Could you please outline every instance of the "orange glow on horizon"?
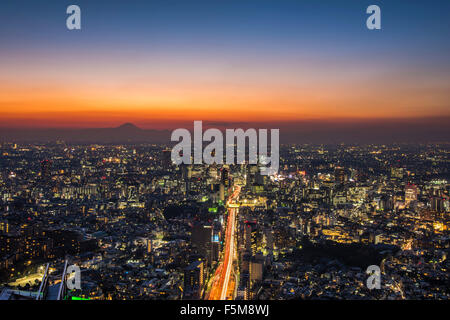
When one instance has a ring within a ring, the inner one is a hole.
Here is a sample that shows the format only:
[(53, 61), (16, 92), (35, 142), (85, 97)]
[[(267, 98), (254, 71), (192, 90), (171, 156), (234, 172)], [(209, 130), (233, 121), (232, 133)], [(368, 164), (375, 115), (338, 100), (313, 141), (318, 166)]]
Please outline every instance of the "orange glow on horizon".
[(364, 92), (351, 95), (344, 91), (338, 92), (341, 88), (326, 91), (312, 90), (305, 94), (297, 93), (293, 90), (280, 89), (271, 91), (266, 88), (247, 90), (243, 88), (224, 88), (184, 88), (172, 90), (160, 88), (138, 91), (106, 89), (100, 90), (79, 90), (71, 92), (67, 89), (29, 90), (25, 93), (19, 90), (0, 90), (0, 126), (7, 127), (29, 126), (38, 127), (87, 127), (91, 126), (106, 127), (128, 122), (136, 123), (198, 120), (211, 121), (244, 121), (248, 122), (289, 121), (317, 119), (348, 119), (371, 118), (402, 118), (449, 115), (445, 108), (425, 109), (422, 105), (440, 104), (439, 99), (432, 99), (412, 97), (403, 98), (388, 92), (381, 98), (368, 99)]
[(210, 121), (246, 122), (289, 121), (331, 119), (413, 118), (440, 116), (449, 116), (448, 99), (448, 81), (441, 76), (430, 74), (423, 79), (406, 78), (398, 71), (389, 72), (376, 65), (369, 70), (349, 64), (341, 67), (319, 64), (314, 67), (300, 62), (295, 65), (280, 64), (272, 65), (256, 62), (238, 68), (227, 64), (216, 64), (210, 61), (181, 61), (174, 59), (160, 59), (154, 66), (150, 60), (134, 61), (119, 61), (96, 59), (97, 65), (90, 60), (76, 61), (73, 67), (69, 60), (54, 63), (46, 57), (37, 57), (19, 66), (9, 65), (6, 59), (0, 65), (5, 70), (0, 76), (0, 127), (109, 127), (131, 122), (139, 126), (150, 128), (157, 124), (197, 120)]

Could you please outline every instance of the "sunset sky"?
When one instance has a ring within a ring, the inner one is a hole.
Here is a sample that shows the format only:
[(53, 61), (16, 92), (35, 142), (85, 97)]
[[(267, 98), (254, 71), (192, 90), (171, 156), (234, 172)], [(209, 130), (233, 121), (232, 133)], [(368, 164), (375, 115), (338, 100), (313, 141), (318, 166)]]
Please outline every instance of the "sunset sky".
[[(130, 122), (144, 128), (161, 128), (173, 126), (177, 122), (196, 120), (213, 121), (241, 121), (248, 122), (359, 119), (450, 117), (450, 1), (357, 1), (246, 0), (114, 1), (35, 1), (7, 0), (0, 3), (0, 127), (108, 127)], [(380, 5), (382, 12), (382, 30), (372, 32), (366, 28), (366, 7), (372, 4)], [(66, 9), (71, 3), (81, 6), (82, 31), (66, 30)]]

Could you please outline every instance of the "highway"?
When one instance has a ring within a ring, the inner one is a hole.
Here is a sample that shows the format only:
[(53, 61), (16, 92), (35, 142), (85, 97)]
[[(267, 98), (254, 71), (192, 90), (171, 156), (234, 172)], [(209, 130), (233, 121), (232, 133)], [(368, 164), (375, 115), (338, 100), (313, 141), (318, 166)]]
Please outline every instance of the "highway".
[[(228, 208), (228, 216), (227, 225), (225, 233), (225, 248), (222, 256), (222, 260), (217, 269), (213, 279), (213, 283), (207, 299), (212, 300), (225, 300), (233, 297), (228, 294), (235, 281), (231, 281), (231, 276), (233, 272), (233, 263), (235, 255), (235, 220), (237, 212), (237, 208)], [(227, 204), (237, 199), (240, 192), (240, 187), (235, 187), (233, 194), (229, 197)]]

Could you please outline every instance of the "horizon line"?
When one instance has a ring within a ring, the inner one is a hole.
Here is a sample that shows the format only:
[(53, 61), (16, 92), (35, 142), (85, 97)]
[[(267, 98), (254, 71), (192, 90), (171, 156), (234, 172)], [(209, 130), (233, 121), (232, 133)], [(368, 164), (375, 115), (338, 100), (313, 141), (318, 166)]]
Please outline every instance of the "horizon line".
[(33, 130), (46, 130), (55, 129), (59, 130), (64, 129), (68, 130), (87, 129), (118, 129), (127, 125), (142, 130), (155, 130), (160, 131), (169, 130), (175, 128), (177, 124), (183, 124), (194, 123), (194, 121), (201, 121), (207, 126), (211, 126), (215, 125), (221, 127), (229, 125), (249, 125), (266, 124), (270, 123), (275, 124), (283, 124), (287, 125), (291, 124), (306, 123), (357, 124), (358, 122), (365, 123), (375, 123), (384, 122), (388, 123), (416, 121), (423, 122), (432, 120), (443, 121), (450, 121), (450, 115), (441, 115), (443, 116), (411, 117), (345, 117), (339, 118), (335, 117), (325, 118), (311, 118), (288, 120), (284, 119), (276, 120), (254, 120), (256, 121), (240, 120), (233, 121), (225, 120), (203, 120), (197, 119), (179, 120), (142, 120), (145, 122), (150, 121), (154, 124), (166, 125), (166, 127), (157, 129), (151, 127), (150, 124), (142, 124), (142, 121), (124, 121), (114, 125), (108, 125), (86, 126), (81, 123), (77, 125), (68, 125), (42, 126), (28, 125), (24, 126), (8, 125), (1, 124), (0, 129)]

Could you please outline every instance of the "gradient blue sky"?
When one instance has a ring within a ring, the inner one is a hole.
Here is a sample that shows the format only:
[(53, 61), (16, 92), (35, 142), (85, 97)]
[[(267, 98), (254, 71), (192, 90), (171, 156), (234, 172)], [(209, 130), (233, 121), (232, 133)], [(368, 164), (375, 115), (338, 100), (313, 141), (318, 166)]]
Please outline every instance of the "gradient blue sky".
[[(144, 125), (149, 121), (190, 120), (198, 115), (205, 115), (205, 120), (249, 120), (258, 112), (254, 120), (287, 119), (416, 117), (450, 116), (450, 84), (450, 1), (360, 1), (356, 0), (330, 1), (247, 0), (233, 1), (212, 0), (150, 1), (6, 1), (0, 3), (0, 112), (3, 119), (0, 125), (32, 124), (39, 120), (43, 125), (70, 126), (107, 126), (129, 121)], [(69, 4), (78, 4), (82, 11), (82, 31), (68, 31), (65, 27), (66, 9)], [(372, 4), (380, 5), (382, 12), (382, 31), (370, 31), (365, 27), (366, 7)]]

